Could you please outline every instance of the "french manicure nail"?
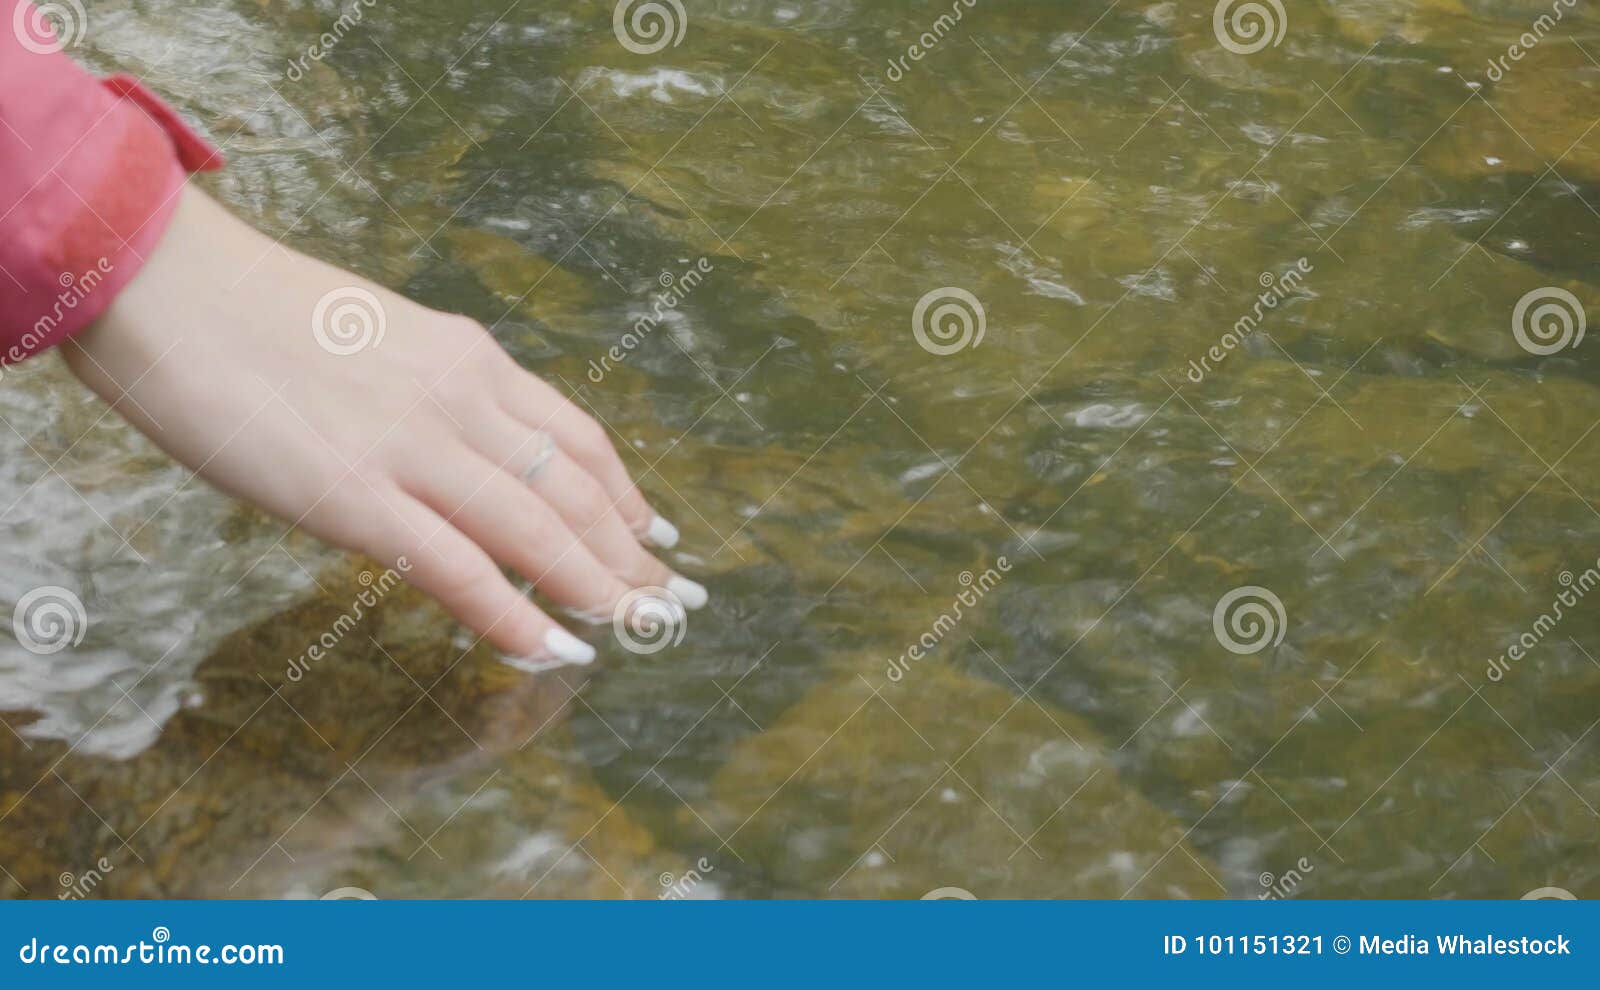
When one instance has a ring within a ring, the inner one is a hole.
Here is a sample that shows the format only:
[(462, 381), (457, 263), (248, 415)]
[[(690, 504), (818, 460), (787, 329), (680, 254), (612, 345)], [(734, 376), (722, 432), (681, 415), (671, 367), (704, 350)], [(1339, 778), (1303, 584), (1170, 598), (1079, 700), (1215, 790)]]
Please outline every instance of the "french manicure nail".
[(709, 597), (707, 590), (700, 584), (680, 576), (675, 576), (668, 581), (667, 590), (677, 597), (687, 609), (696, 610), (702, 608), (707, 604)]
[(678, 529), (672, 524), (658, 515), (653, 517), (648, 527), (646, 535), (650, 542), (663, 549), (670, 549), (678, 543), (680, 536)]
[(559, 628), (549, 630), (545, 638), (545, 647), (552, 655), (561, 660), (573, 663), (584, 664), (592, 662), (597, 654), (593, 647), (564, 630)]

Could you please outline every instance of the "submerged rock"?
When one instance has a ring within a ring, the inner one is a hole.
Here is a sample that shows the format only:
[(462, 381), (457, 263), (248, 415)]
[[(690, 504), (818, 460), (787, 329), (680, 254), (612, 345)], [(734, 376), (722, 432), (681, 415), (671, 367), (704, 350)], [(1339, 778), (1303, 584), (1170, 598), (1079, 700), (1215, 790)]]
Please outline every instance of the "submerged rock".
[(742, 743), (714, 781), (719, 827), (732, 849), (758, 863), (778, 889), (816, 890), (821, 877), (831, 896), (916, 898), (942, 887), (961, 887), (982, 898), (1216, 897), (1226, 892), (1185, 840), (1183, 826), (1121, 782), (1110, 751), (1081, 719), (928, 661), (892, 683), (851, 674), (817, 688), (768, 730)]
[(453, 643), (453, 625), (429, 602), (374, 567), (321, 573), (322, 593), (227, 639), (197, 673), (199, 694), (167, 723), (155, 744), (124, 761), (105, 760), (55, 744), (26, 745), (9, 732), (0, 741), (0, 856), (15, 895), (51, 896), (61, 875), (99, 871), (95, 897), (312, 897), (353, 885), (380, 897), (658, 897), (662, 871), (683, 872), (686, 862), (657, 845), (572, 757), (563, 715), (579, 685), (556, 674), (532, 677), (503, 665), (484, 647), (464, 650)]
[(527, 249), (511, 238), (485, 230), (453, 225), (441, 239), (448, 244), (455, 259), (472, 270), (482, 284), (506, 305), (515, 307), (549, 326), (562, 327), (583, 322), (593, 304), (593, 295), (580, 276)]
[(1600, 215), (1590, 209), (1600, 210), (1600, 182), (1576, 183), (1552, 175), (1506, 174), (1476, 181), (1459, 195), (1458, 220), (1452, 225), (1462, 239), (1514, 261), (1519, 269), (1528, 264), (1556, 280), (1578, 279), (1593, 285), (1600, 282), (1600, 267), (1594, 260), (1600, 251)]

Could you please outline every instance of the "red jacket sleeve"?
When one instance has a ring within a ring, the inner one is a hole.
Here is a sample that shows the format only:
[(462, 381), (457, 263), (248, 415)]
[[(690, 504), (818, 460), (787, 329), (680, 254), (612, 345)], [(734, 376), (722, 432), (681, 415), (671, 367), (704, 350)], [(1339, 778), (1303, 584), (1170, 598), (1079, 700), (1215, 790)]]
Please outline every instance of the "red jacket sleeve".
[(100, 80), (83, 71), (61, 51), (64, 46), (27, 0), (0, 0), (0, 239), (0, 364), (13, 363), (61, 342), (96, 319), (138, 271), (168, 225), (187, 173), (221, 167), (220, 153), (188, 128), (179, 117), (132, 77), (119, 75)]

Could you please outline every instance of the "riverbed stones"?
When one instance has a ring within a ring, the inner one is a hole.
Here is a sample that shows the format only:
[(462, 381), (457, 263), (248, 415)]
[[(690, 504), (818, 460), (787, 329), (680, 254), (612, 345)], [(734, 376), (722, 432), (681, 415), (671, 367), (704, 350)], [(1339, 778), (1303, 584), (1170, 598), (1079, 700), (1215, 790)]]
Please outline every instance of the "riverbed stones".
[(453, 224), (440, 239), (449, 247), (453, 258), (471, 269), (482, 284), (504, 305), (533, 317), (550, 327), (571, 328), (582, 326), (594, 302), (592, 293), (582, 278), (567, 268), (531, 251), (511, 238), (491, 231)]
[(818, 688), (765, 733), (742, 744), (715, 780), (716, 818), (731, 847), (758, 858), (779, 888), (809, 888), (825, 877), (832, 896), (915, 898), (931, 893), (933, 884), (964, 889), (981, 898), (1078, 897), (1214, 897), (1224, 893), (1200, 857), (1185, 843), (1183, 826), (1120, 782), (1110, 751), (1080, 719), (931, 662), (907, 672), (898, 683), (850, 674)]
[(225, 641), (197, 674), (194, 703), (169, 719), (156, 743), (125, 762), (65, 753), (63, 745), (36, 743), (29, 749), (7, 732), (0, 781), (0, 862), (32, 897), (52, 892), (59, 872), (81, 873), (104, 857), (113, 863), (98, 896), (319, 896), (337, 887), (360, 886), (378, 896), (565, 897), (658, 896), (660, 873), (684, 870), (683, 860), (662, 851), (571, 757), (563, 716), (581, 682), (512, 670), (483, 648), (464, 651), (452, 643), (451, 624), (425, 599), (368, 562), (319, 574), (324, 591)]

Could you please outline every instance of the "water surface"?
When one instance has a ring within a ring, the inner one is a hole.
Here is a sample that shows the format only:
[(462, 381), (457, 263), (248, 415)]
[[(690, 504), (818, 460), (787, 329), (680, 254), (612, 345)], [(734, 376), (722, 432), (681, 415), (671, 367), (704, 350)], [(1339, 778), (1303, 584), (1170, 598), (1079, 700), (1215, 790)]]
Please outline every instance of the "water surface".
[[(8, 372), (0, 393), (5, 604), (53, 584), (80, 594), (90, 621), (81, 645), (46, 657), (0, 644), (0, 891), (33, 898), (75, 892), (92, 872), (95, 896), (532, 896), (916, 897), (950, 887), (981, 897), (1516, 897), (1541, 886), (1600, 895), (1600, 619), (1581, 595), (1600, 554), (1600, 376), (1587, 344), (1534, 353), (1512, 330), (1520, 299), (1556, 288), (1600, 314), (1600, 18), (1580, 2), (1518, 59), (1490, 68), (1549, 5), (1448, 0), (1292, 4), (1279, 43), (1242, 55), (1219, 43), (1210, 2), (686, 2), (681, 42), (641, 55), (620, 42), (610, 3), (95, 3), (76, 55), (101, 71), (136, 71), (225, 148), (232, 164), (206, 187), (282, 242), (489, 325), (503, 345), (602, 419), (651, 498), (686, 534), (672, 563), (713, 589), (679, 646), (639, 656), (596, 627), (597, 666), (532, 675), (506, 666), (414, 593), (392, 590), (298, 679), (290, 665), (346, 615), (379, 568), (338, 554), (196, 483), (83, 393), (52, 358)], [(950, 299), (983, 323), (929, 323)]]

